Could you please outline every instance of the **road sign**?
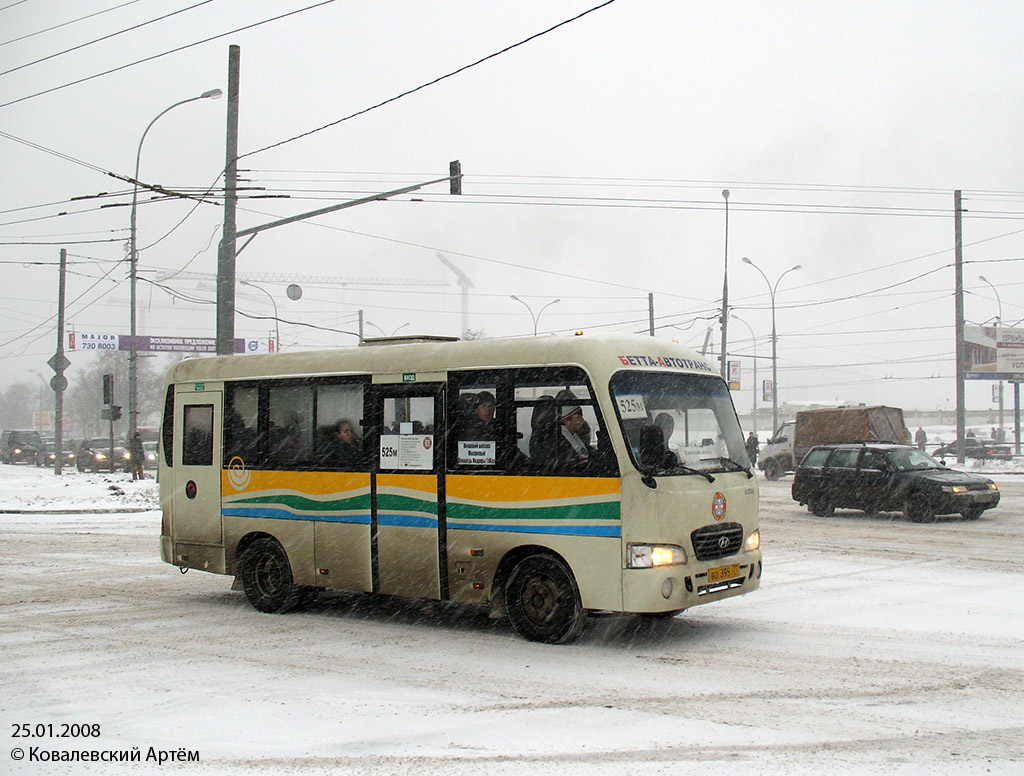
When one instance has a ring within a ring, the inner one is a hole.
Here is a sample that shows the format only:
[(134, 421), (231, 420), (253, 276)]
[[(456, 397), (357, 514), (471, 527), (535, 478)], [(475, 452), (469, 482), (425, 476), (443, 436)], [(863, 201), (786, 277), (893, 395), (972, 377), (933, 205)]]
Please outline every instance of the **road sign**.
[(46, 362), (54, 372), (62, 372), (70, 366), (71, 362), (62, 353), (57, 353)]
[(68, 379), (63, 375), (54, 375), (50, 381), (50, 386), (52, 390), (56, 392), (66, 390), (68, 385)]

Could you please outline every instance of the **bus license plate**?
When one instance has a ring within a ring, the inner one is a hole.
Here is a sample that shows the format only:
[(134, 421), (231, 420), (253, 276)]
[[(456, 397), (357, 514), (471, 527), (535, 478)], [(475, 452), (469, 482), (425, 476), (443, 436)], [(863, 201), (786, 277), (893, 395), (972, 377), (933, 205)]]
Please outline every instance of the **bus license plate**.
[(726, 565), (728, 566), (717, 567), (709, 569), (707, 575), (709, 584), (712, 584), (727, 580), (733, 579), (741, 576), (740, 564)]

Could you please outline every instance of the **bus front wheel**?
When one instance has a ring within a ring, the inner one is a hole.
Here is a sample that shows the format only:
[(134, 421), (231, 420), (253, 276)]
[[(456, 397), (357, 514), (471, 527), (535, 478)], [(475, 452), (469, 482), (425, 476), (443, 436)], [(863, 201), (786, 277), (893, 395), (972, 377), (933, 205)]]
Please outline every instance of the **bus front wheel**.
[(239, 575), (247, 598), (251, 605), (259, 611), (269, 613), (284, 613), (296, 607), (302, 599), (302, 589), (294, 584), (293, 577), (287, 555), (282, 547), (274, 538), (263, 537), (256, 540), (244, 550), (239, 560)]
[(581, 634), (586, 618), (578, 588), (572, 573), (563, 560), (550, 555), (538, 554), (526, 557), (517, 563), (506, 582), (504, 597), (506, 610), (513, 627), (518, 634), (527, 640), (545, 643), (560, 644), (575, 640)]

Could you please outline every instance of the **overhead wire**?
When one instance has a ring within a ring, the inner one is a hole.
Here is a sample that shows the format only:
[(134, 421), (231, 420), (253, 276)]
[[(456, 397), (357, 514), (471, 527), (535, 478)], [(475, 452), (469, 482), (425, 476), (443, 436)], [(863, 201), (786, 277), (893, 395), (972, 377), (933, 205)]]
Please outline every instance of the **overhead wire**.
[(337, 0), (321, 0), (310, 5), (221, 33), (156, 54), (152, 55), (56, 86), (15, 99), (0, 104), (0, 109), (89, 81), (176, 53), (235, 34), (330, 4)]
[(172, 17), (210, 3), (215, 0), (200, 0), (200, 2), (186, 8), (176, 10), (166, 14), (109, 34), (35, 60), (0, 72), (0, 77), (23, 69), (58, 57), (116, 37), (123, 34), (137, 30), (149, 25)]
[(6, 45), (55, 30), (82, 21), (140, 2), (140, 0), (128, 0), (127, 2), (80, 17), (20, 36), (6, 41), (0, 42), (0, 46)]
[(502, 49), (487, 55), (477, 60), (378, 103), (319, 127), (240, 155), (238, 159), (246, 158), (309, 136), (375, 110), (448, 79), (537, 39), (612, 4), (616, 0), (607, 0), (574, 16)]

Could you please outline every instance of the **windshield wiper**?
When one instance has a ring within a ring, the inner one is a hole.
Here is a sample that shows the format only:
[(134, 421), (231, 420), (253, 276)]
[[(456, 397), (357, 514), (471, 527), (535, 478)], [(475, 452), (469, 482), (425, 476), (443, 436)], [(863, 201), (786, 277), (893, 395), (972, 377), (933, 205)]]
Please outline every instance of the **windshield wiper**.
[(691, 467), (680, 462), (664, 468), (658, 473), (663, 474), (670, 474), (674, 472), (678, 472), (688, 474), (696, 474), (705, 478), (708, 482), (713, 483), (716, 479), (708, 472)]
[(725, 464), (730, 464), (735, 467), (734, 471), (741, 471), (745, 473), (749, 479), (754, 476), (749, 467), (746, 467), (739, 463), (727, 457), (719, 457), (718, 460)]

